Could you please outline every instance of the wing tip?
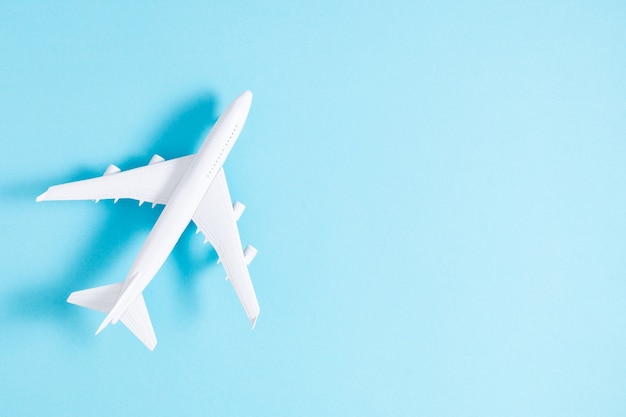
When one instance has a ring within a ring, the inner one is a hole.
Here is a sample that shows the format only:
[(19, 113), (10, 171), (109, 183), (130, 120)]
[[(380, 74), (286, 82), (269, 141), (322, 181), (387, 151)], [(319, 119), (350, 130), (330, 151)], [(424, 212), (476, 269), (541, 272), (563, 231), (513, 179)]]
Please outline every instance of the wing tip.
[(38, 202), (45, 201), (47, 196), (48, 190), (46, 191), (40, 195), (36, 197), (36, 202)]
[(76, 295), (77, 291), (75, 291), (70, 294), (66, 300), (67, 303), (74, 304), (76, 305)]
[(258, 317), (258, 313), (255, 317), (251, 318), (250, 319), (251, 326), (252, 330), (254, 330)]

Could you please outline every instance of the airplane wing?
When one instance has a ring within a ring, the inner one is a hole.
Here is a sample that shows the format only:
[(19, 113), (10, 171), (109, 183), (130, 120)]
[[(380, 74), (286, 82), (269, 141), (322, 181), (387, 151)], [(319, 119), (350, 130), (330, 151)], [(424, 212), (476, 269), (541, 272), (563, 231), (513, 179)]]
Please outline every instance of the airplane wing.
[(194, 159), (195, 155), (187, 156), (165, 161), (157, 156), (153, 157), (153, 162), (145, 166), (125, 171), (121, 171), (111, 164), (103, 176), (54, 186), (51, 187), (37, 198), (37, 201), (56, 200), (94, 200), (127, 198), (155, 204), (166, 204), (171, 194)]
[(256, 252), (256, 249), (246, 251), (249, 255), (245, 256), (242, 248), (235, 215), (223, 169), (220, 169), (192, 218), (198, 228), (215, 249), (231, 283), (253, 327), (255, 324), (260, 311), (255, 292), (250, 277), (247, 265)]

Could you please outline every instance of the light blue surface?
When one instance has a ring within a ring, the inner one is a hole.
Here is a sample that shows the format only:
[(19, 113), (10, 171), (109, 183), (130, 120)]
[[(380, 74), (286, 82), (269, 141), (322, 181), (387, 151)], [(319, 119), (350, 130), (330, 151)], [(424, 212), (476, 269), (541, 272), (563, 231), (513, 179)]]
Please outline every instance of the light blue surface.
[[(127, 5), (64, 3), (0, 4), (0, 196), (1, 263), (0, 298), (0, 416), (174, 416), (623, 416), (626, 412), (626, 57), (626, 8), (622, 2), (521, 2), (517, 7), (488, 1), (464, 5), (453, 2), (237, 2)], [(103, 315), (64, 303), (70, 291), (121, 281), (159, 212), (132, 202), (58, 202), (35, 204), (34, 198), (49, 185), (99, 174), (112, 162), (126, 169), (146, 163), (155, 151), (170, 159), (193, 151), (226, 104), (246, 88), (255, 93), (249, 120), (225, 168), (233, 196), (249, 206), (240, 222), (241, 237), (261, 250), (250, 268), (262, 311), (253, 332), (214, 254), (189, 232), (144, 294), (159, 342), (152, 354), (121, 325), (93, 335)]]

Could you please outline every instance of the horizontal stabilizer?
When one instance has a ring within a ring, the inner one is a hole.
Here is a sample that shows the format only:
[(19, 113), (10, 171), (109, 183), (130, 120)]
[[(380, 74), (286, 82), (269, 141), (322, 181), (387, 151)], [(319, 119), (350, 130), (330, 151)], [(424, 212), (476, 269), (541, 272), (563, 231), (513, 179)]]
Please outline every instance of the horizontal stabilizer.
[[(122, 315), (120, 319), (123, 324), (150, 350), (154, 350), (157, 341), (146, 306), (142, 294), (139, 294)], [(68, 297), (67, 302), (77, 305), (106, 313), (110, 312), (116, 304), (118, 297), (124, 283), (118, 283), (74, 292)]]
[(122, 287), (123, 283), (118, 283), (109, 285), (78, 291), (71, 293), (66, 302), (73, 304), (99, 311), (107, 313), (112, 309), (116, 302), (120, 291)]
[(156, 337), (154, 332), (144, 299), (141, 293), (139, 294), (133, 303), (127, 309), (120, 319), (124, 324), (146, 347), (152, 351), (155, 347), (157, 343)]

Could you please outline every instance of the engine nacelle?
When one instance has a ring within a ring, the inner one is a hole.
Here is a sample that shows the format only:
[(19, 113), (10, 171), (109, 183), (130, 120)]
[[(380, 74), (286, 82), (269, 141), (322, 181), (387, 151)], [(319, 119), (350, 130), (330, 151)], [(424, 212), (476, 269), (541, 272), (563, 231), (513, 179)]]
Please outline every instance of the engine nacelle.
[(103, 175), (104, 176), (109, 175), (120, 172), (121, 170), (120, 168), (113, 164), (110, 164), (105, 171)]
[(165, 161), (164, 160), (164, 158), (157, 154), (154, 154), (149, 162), (148, 166), (149, 165), (151, 165)]
[(245, 205), (238, 201), (236, 201), (233, 206), (233, 211), (235, 219), (235, 221), (238, 221), (243, 213), (246, 207)]
[(253, 260), (259, 251), (251, 245), (247, 245), (244, 251), (244, 259), (246, 263), (246, 265), (250, 265)]

